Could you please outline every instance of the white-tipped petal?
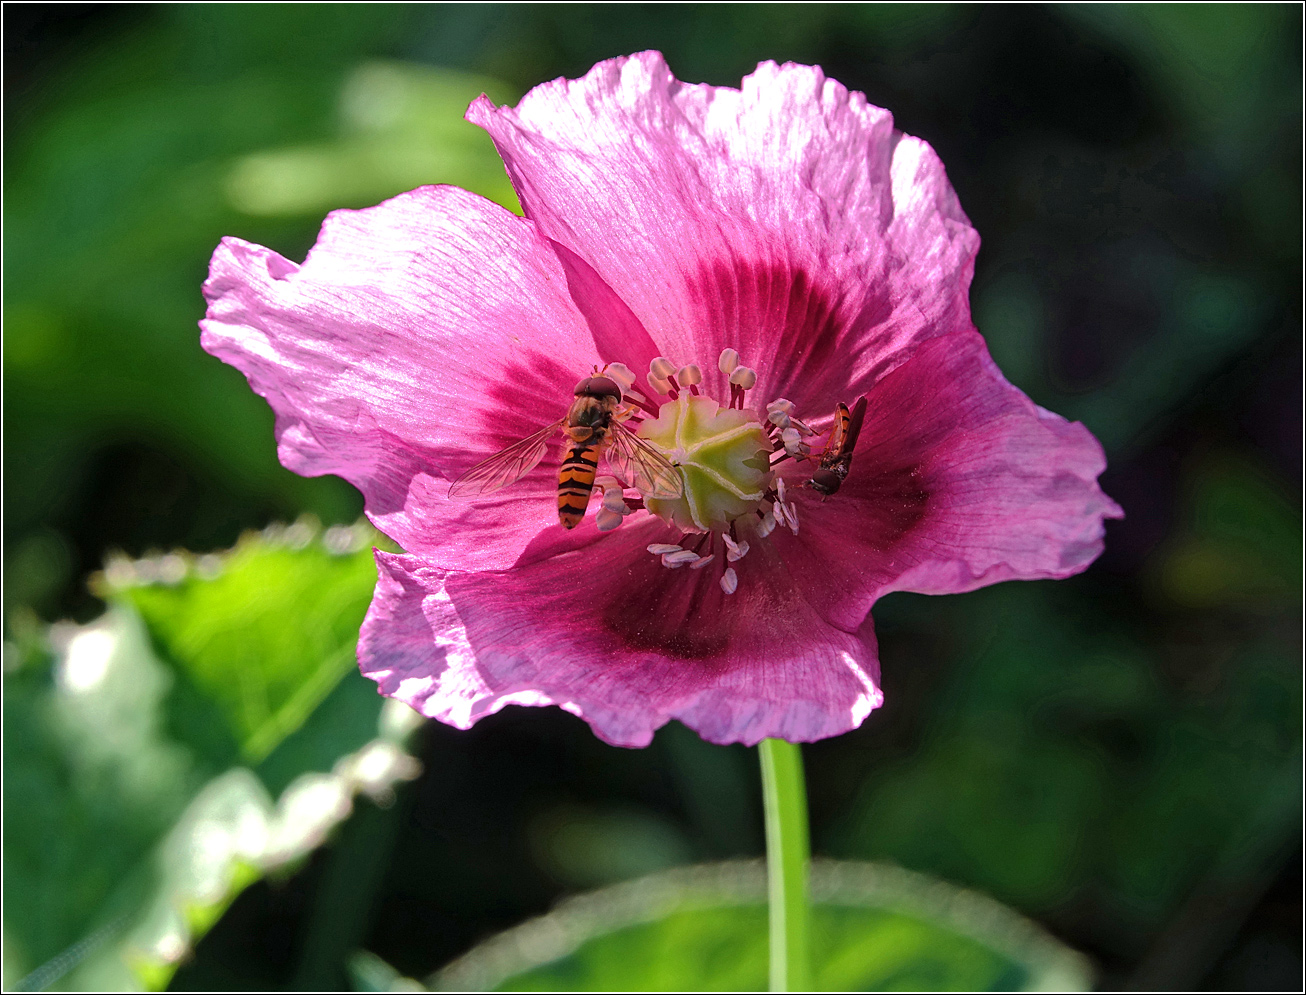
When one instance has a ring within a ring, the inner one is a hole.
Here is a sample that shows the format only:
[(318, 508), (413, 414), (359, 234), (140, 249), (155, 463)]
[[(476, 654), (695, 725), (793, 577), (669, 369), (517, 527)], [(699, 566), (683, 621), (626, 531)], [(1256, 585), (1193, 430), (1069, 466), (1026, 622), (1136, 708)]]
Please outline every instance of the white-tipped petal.
[(683, 385), (695, 385), (700, 384), (702, 380), (702, 376), (700, 368), (695, 364), (690, 364), (683, 367), (675, 374), (677, 381)]
[(736, 571), (731, 567), (727, 567), (719, 581), (722, 590), (727, 594), (733, 594), (737, 590), (738, 584), (738, 579)]
[(745, 390), (751, 389), (755, 385), (757, 377), (756, 371), (748, 367), (740, 366), (733, 370), (729, 377), (729, 382), (740, 387)]
[(711, 554), (707, 556), (699, 558), (696, 562), (692, 563), (689, 568), (691, 570), (699, 570), (715, 560), (717, 554)]
[(596, 524), (599, 531), (604, 532), (610, 531), (620, 526), (624, 520), (624, 516), (622, 512), (612, 510), (606, 507), (602, 507), (596, 514)]

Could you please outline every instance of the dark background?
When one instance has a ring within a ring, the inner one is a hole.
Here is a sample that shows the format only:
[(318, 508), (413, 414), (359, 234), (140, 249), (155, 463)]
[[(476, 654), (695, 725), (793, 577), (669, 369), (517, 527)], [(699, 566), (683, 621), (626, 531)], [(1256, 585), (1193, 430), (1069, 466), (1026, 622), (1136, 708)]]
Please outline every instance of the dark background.
[[(507, 198), (489, 144), (447, 125), (483, 86), (500, 101), (614, 55), (658, 47), (681, 79), (733, 86), (762, 59), (810, 62), (894, 113), (898, 127), (933, 144), (983, 242), (971, 298), (976, 322), (1008, 377), (1041, 404), (1090, 426), (1109, 452), (1103, 487), (1127, 512), (1108, 526), (1106, 554), (1085, 575), (1063, 583), (1012, 584), (943, 600), (895, 594), (876, 606), (886, 703), (859, 731), (806, 748), (815, 850), (829, 856), (888, 859), (993, 893), (1096, 959), (1103, 987), (1296, 988), (1301, 984), (1301, 9), (1298, 5), (1035, 6), (20, 5), (5, 5), (4, 605), (6, 626), (100, 613), (84, 581), (109, 550), (220, 549), (245, 530), (312, 510), (326, 523), (353, 521), (362, 503), (340, 480), (300, 480), (276, 464), (270, 412), (238, 375), (198, 349), (199, 288), (218, 238), (232, 233), (302, 259), (327, 209), (367, 205), (418, 183), (448, 181)], [(762, 852), (760, 796), (751, 752), (710, 747), (675, 725), (642, 752), (610, 748), (558, 710), (510, 709), (463, 733), (431, 723), (422, 736), (426, 772), (389, 811), (364, 807), (298, 876), (246, 891), (173, 982), (174, 989), (334, 987), (344, 983), (336, 950), (366, 947), (416, 977), (575, 890), (689, 860)], [(453, 94), (387, 121), (356, 109), (375, 64), (439, 67)], [(411, 150), (429, 140), (454, 150), (442, 163)]]

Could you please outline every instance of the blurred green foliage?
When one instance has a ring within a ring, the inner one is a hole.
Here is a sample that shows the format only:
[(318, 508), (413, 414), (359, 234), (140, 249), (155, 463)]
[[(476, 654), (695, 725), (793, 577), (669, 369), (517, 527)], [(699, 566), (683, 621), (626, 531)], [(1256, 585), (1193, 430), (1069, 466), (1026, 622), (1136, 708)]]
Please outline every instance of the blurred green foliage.
[(263, 873), (293, 866), (349, 814), (355, 792), (387, 798), (395, 781), (413, 776), (415, 761), (401, 749), (409, 724), (382, 717), (382, 701), (353, 668), (354, 643), (375, 579), (367, 526), (332, 530), (324, 541), (304, 522), (245, 540), (233, 551), (188, 562), (180, 556), (112, 561), (98, 585), (112, 609), (93, 624), (28, 633), (26, 645), (6, 644), (5, 709), (5, 984), (76, 989), (160, 987), (235, 896)]
[[(95, 11), (83, 35), (26, 64), (16, 40), (60, 14), (6, 14), (8, 66), (5, 159), (5, 977), (71, 985), (170, 983), (202, 988), (339, 987), (348, 953), (363, 945), (419, 977), (491, 932), (544, 909), (556, 895), (701, 858), (760, 852), (755, 767), (745, 751), (715, 749), (672, 726), (643, 755), (605, 749), (568, 717), (508, 710), (472, 732), (429, 731), (430, 770), (409, 815), (361, 806), (329, 851), (275, 894), (307, 892), (292, 941), (262, 949), (240, 936), (271, 934), (273, 892), (250, 887), (177, 976), (174, 961), (260, 873), (289, 874), (326, 835), (322, 819), (372, 742), (395, 743), (372, 687), (352, 670), (352, 647), (373, 577), (359, 533), (289, 525), (214, 560), (189, 554), (230, 546), (244, 530), (310, 512), (329, 524), (354, 521), (361, 502), (340, 480), (298, 478), (277, 464), (268, 406), (197, 344), (207, 258), (222, 235), (237, 235), (302, 259), (327, 210), (366, 206), (424, 182), (453, 182), (518, 209), (489, 139), (460, 115), (482, 89), (498, 102), (614, 54), (660, 47), (680, 77), (730, 85), (762, 58), (817, 62), (935, 145), (984, 240), (973, 291), (973, 313), (1003, 371), (1039, 403), (1088, 424), (1112, 461), (1104, 485), (1129, 516), (1110, 528), (1105, 562), (1071, 583), (1004, 586), (948, 600), (895, 595), (876, 607), (888, 704), (856, 733), (807, 750), (817, 849), (842, 856), (887, 859), (987, 891), (1042, 920), (1102, 961), (1114, 986), (1191, 987), (1229, 944), (1299, 839), (1301, 761), (1300, 269), (1301, 12), (1290, 5), (1092, 5), (1012, 8), (941, 5), (187, 5)], [(295, 805), (303, 835), (290, 849), (239, 848), (233, 825), (277, 826)], [(603, 941), (576, 972), (616, 970), (667, 940), (655, 927), (620, 955)], [(83, 627), (45, 623), (100, 614), (84, 580), (114, 548), (104, 576), (110, 613)], [(205, 864), (199, 838), (228, 839)], [(1229, 987), (1275, 987), (1240, 975)]]
[[(658, 874), (569, 900), (552, 913), (489, 940), (429, 979), (435, 990), (563, 991), (660, 990), (751, 991), (766, 988), (768, 962), (765, 869), (760, 863), (726, 862)], [(816, 991), (1086, 990), (1091, 980), (1085, 960), (1024, 920), (990, 900), (918, 874), (872, 864), (819, 861), (813, 867), (813, 966)], [(355, 979), (368, 977), (413, 987), (371, 954), (356, 958)]]

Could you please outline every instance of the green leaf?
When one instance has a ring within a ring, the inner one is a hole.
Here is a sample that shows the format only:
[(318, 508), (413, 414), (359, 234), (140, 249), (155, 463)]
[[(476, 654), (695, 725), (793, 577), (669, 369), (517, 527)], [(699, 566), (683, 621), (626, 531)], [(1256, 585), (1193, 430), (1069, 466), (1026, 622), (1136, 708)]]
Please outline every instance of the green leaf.
[[(442, 990), (766, 990), (768, 965), (765, 867), (759, 862), (729, 862), (667, 872), (574, 898), (554, 912), (488, 940), (431, 978), (431, 987)], [(818, 990), (1085, 990), (1092, 981), (1087, 960), (992, 899), (887, 865), (817, 860), (813, 865), (813, 972)]]
[(356, 634), (374, 582), (367, 526), (332, 528), (321, 539), (307, 522), (245, 538), (230, 554), (196, 558), (186, 554), (111, 563), (97, 583), (112, 607), (90, 626), (55, 625), (46, 636), (47, 652), (30, 635), (24, 647), (5, 646), (4, 973), (6, 987), (106, 990), (164, 987), (197, 938), (211, 928), (239, 892), (264, 874), (296, 865), (348, 816), (360, 791), (386, 805), (397, 782), (416, 776), (417, 762), (402, 747), (418, 719), (407, 707), (380, 698), (353, 665)]
[[(245, 763), (260, 763), (287, 736), (297, 730), (355, 663), (355, 641), (375, 584), (375, 568), (369, 548), (339, 555), (310, 540), (313, 526), (304, 521), (288, 528), (278, 542), (251, 535), (207, 571), (191, 570), (171, 584), (113, 584), (113, 570), (107, 571), (109, 597), (129, 603), (143, 616), (161, 657), (174, 666), (185, 681), (218, 707)], [(181, 560), (172, 568), (179, 573), (187, 565)]]

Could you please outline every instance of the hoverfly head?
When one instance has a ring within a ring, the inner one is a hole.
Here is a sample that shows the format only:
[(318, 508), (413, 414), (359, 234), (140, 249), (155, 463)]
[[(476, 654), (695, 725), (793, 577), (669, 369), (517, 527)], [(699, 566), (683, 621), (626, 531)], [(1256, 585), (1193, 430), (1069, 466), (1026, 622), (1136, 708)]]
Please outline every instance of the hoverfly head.
[(579, 397), (583, 396), (597, 398), (612, 397), (620, 401), (622, 396), (621, 390), (617, 383), (608, 377), (600, 376), (591, 376), (581, 380), (576, 386), (574, 392), (575, 396)]
[(839, 488), (842, 481), (838, 474), (828, 468), (818, 468), (807, 483), (809, 487), (826, 496), (833, 495)]

